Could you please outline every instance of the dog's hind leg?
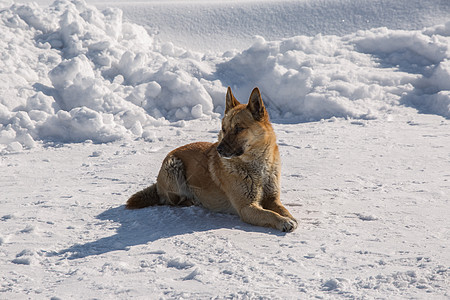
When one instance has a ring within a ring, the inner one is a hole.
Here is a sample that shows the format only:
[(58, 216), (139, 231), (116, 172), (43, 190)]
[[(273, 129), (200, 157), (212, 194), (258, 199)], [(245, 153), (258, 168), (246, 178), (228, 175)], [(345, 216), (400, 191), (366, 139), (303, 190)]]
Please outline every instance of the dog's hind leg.
[(194, 204), (194, 198), (188, 187), (185, 174), (185, 170), (183, 162), (178, 158), (172, 155), (167, 156), (162, 165), (156, 183), (136, 193), (129, 198), (126, 204), (126, 209), (138, 209), (150, 206), (160, 205), (189, 206)]
[(194, 204), (194, 197), (189, 188), (186, 178), (186, 173), (184, 165), (181, 159), (173, 155), (167, 156), (162, 165), (157, 180), (158, 194), (160, 198), (161, 204), (165, 205), (184, 206), (189, 206)]

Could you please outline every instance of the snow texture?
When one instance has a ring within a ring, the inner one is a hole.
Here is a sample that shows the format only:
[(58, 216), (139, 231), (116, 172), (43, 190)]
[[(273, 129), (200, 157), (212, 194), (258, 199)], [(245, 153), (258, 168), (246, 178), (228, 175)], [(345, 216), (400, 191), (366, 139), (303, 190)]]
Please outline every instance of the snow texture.
[[(124, 299), (301, 299), (305, 298), (396, 299), (447, 299), (450, 295), (450, 233), (449, 210), (450, 172), (450, 1), (326, 0), (322, 1), (260, 0), (231, 1), (219, 0), (126, 2), (122, 0), (106, 2), (58, 1), (41, 5), (0, 0), (0, 197), (0, 299), (84, 299), (101, 298)], [(281, 200), (299, 221), (299, 229), (289, 234), (245, 224), (237, 216), (213, 213), (200, 207), (154, 207), (133, 211), (123, 209), (128, 196), (154, 182), (164, 156), (175, 147), (195, 141), (216, 141), (228, 85), (244, 103), (255, 86), (259, 87), (276, 131), (282, 160)]]
[(450, 297), (449, 239), (450, 226), (448, 217), (450, 177), (449, 137), (450, 123), (433, 115), (417, 115), (410, 113), (387, 122), (379, 120), (357, 121), (343, 119), (297, 124), (274, 124), (279, 142), (282, 164), (282, 201), (299, 221), (299, 229), (289, 234), (245, 224), (236, 216), (211, 212), (199, 207), (152, 207), (130, 212), (123, 207), (128, 196), (154, 182), (162, 160), (169, 151), (181, 144), (200, 140), (215, 141), (219, 120), (193, 120), (183, 128), (161, 127), (160, 138), (152, 142), (134, 141), (103, 144), (84, 143), (38, 148), (13, 155), (0, 155), (1, 172), (0, 257), (1, 272), (0, 299), (51, 298), (182, 299), (279, 299), (328, 298), (443, 299)]
[(241, 98), (255, 86), (260, 86), (273, 119), (302, 122), (334, 117), (349, 117), (357, 119), (374, 119), (382, 117), (400, 105), (414, 106), (422, 112), (450, 117), (450, 54), (449, 47), (450, 23), (418, 31), (390, 30), (383, 28), (361, 31), (340, 37), (331, 35), (298, 36), (276, 41), (267, 41), (262, 37), (256, 37), (252, 46), (240, 52), (206, 55), (156, 41), (143, 27), (123, 21), (122, 10), (108, 8), (101, 11), (80, 1), (58, 1), (48, 7), (40, 7), (35, 4), (16, 4), (0, 11), (1, 45), (3, 51), (0, 61), (2, 72), (0, 86), (0, 142), (8, 152), (16, 152), (35, 146), (36, 141), (79, 142), (90, 140), (100, 143), (113, 141), (128, 137), (148, 137), (155, 128), (175, 121), (216, 117), (223, 112), (223, 90), (230, 84)]

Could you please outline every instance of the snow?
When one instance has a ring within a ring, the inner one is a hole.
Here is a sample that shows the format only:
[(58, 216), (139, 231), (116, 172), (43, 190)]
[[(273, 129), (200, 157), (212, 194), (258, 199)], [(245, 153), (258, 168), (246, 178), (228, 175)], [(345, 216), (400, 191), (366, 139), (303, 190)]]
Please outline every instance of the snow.
[[(444, 1), (364, 1), (342, 0), (308, 1), (153, 1), (143, 2), (59, 1), (52, 3), (43, 0), (36, 4), (0, 1), (0, 164), (0, 266), (0, 298), (188, 298), (277, 299), (300, 298), (404, 298), (443, 299), (449, 297), (450, 239), (449, 207), (450, 147), (450, 5)], [(123, 205), (130, 195), (154, 182), (163, 157), (173, 148), (193, 141), (216, 141), (227, 87), (231, 86), (236, 97), (244, 102), (255, 85), (259, 87), (277, 133), (282, 159), (282, 201), (301, 223), (295, 232), (287, 234), (242, 223), (237, 216), (213, 213), (199, 207), (155, 207), (127, 212)]]
[(276, 40), (301, 35), (314, 35), (318, 34), (335, 35), (343, 35), (352, 33), (362, 29), (369, 29), (387, 26), (391, 29), (420, 29), (438, 24), (443, 24), (448, 21), (450, 14), (450, 5), (447, 1), (425, 0), (397, 0), (393, 1), (379, 0), (219, 0), (192, 0), (188, 1), (170, 0), (163, 1), (157, 0), (136, 1), (106, 0), (92, 0), (97, 6), (103, 8), (112, 5), (123, 10), (124, 18), (144, 26), (152, 33), (157, 33), (157, 39), (164, 41), (176, 41), (178, 46), (197, 51), (213, 50), (223, 52), (228, 51), (234, 48), (244, 49), (251, 46), (253, 37), (257, 35), (263, 36), (269, 40)]
[(278, 136), (282, 158), (282, 201), (300, 221), (300, 227), (290, 234), (244, 224), (234, 215), (212, 213), (200, 207), (181, 208), (157, 207), (134, 211), (125, 210), (123, 204), (129, 195), (146, 186), (155, 179), (161, 161), (167, 152), (181, 143), (198, 140), (214, 141), (220, 121), (192, 121), (182, 128), (163, 126), (155, 142), (131, 141), (105, 144), (81, 143), (50, 147), (1, 156), (2, 174), (1, 222), (2, 297), (61, 298), (160, 298), (267, 298), (276, 299), (317, 297), (442, 299), (448, 297), (449, 265), (448, 181), (450, 176), (449, 171), (448, 143), (450, 124), (440, 117), (413, 114), (399, 117), (389, 122), (376, 120), (356, 122), (344, 119), (296, 124), (273, 124)]
[(349, 117), (359, 119), (374, 119), (382, 117), (400, 105), (411, 105), (424, 112), (450, 117), (449, 76), (449, 25), (431, 27), (423, 30), (410, 31), (381, 28), (340, 36), (331, 35), (297, 36), (275, 41), (266, 41), (264, 37), (257, 36), (250, 47), (241, 51), (203, 54), (178, 47), (171, 43), (158, 41), (142, 27), (123, 21), (121, 10), (108, 8), (101, 11), (82, 2), (59, 1), (48, 7), (40, 7), (35, 4), (15, 4), (1, 12), (3, 44), (2, 75), (4, 81), (1, 88), (4, 93), (0, 99), (1, 141), (10, 150), (19, 152), (18, 141), (25, 149), (34, 147), (36, 141), (77, 142), (88, 140), (101, 143), (127, 138), (145, 137), (157, 127), (174, 121), (217, 117), (223, 110), (222, 91), (230, 84), (241, 98), (254, 86), (260, 86), (273, 119), (280, 119), (295, 122), (315, 121), (332, 117)]

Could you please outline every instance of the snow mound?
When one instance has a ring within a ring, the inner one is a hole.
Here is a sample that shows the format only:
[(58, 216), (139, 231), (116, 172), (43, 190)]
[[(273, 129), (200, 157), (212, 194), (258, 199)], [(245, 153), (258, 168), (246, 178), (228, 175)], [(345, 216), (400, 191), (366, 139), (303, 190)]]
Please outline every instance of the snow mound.
[(402, 103), (408, 105), (418, 108), (421, 112), (440, 115), (450, 119), (450, 21), (444, 25), (437, 26), (420, 31), (405, 31), (403, 30), (391, 31), (385, 28), (376, 29), (366, 32), (360, 32), (355, 35), (352, 40), (359, 51), (374, 55), (378, 60), (382, 67), (391, 67), (410, 74), (417, 74), (417, 78), (411, 82), (414, 88), (402, 96)]
[[(195, 75), (202, 75), (201, 67), (192, 62), (202, 62), (199, 56), (167, 44), (156, 44), (144, 28), (122, 21), (122, 12), (117, 9), (98, 10), (82, 1), (58, 1), (46, 9), (33, 4), (15, 4), (0, 12), (0, 47), (4, 50), (0, 57), (0, 144), (8, 145), (17, 142), (26, 147), (33, 147), (35, 140), (63, 142), (77, 142), (89, 140), (102, 143), (129, 136), (149, 136), (154, 128), (174, 120), (199, 118), (205, 115), (213, 115), (212, 99)], [(9, 148), (19, 150), (16, 143)]]
[(236, 55), (230, 60), (218, 65), (218, 75), (224, 83), (234, 86), (239, 90), (248, 91), (253, 86), (260, 86), (266, 103), (272, 110), (272, 118), (292, 119), (297, 122), (313, 121), (333, 117), (348, 117), (362, 119), (371, 119), (392, 112), (393, 107), (400, 105), (413, 106), (426, 113), (438, 114), (450, 119), (450, 37), (450, 22), (445, 25), (418, 31), (390, 30), (384, 28), (362, 31), (342, 37), (317, 35), (313, 37), (300, 36), (282, 40), (268, 42), (261, 37), (248, 49)]
[(237, 55), (231, 60), (220, 65), (218, 69), (224, 81), (240, 90), (248, 90), (253, 86), (261, 86), (266, 105), (273, 111), (272, 118), (293, 119), (298, 122), (312, 121), (333, 117), (374, 118), (381, 112), (391, 106), (398, 104), (398, 100), (403, 92), (411, 89), (410, 84), (416, 77), (406, 73), (396, 73), (391, 70), (377, 68), (377, 63), (372, 60), (371, 56), (356, 52), (352, 44), (336, 36), (324, 36), (318, 35), (314, 37), (301, 36), (279, 41), (267, 42), (261, 37), (248, 49)]
[(259, 86), (273, 120), (296, 122), (316, 121), (324, 118), (347, 117), (358, 119), (373, 119), (391, 113), (403, 105), (412, 106), (424, 112), (450, 117), (450, 23), (419, 31), (374, 29), (345, 36), (299, 36), (276, 41), (267, 41), (262, 37), (257, 37), (253, 45), (240, 53), (207, 54), (197, 53), (155, 40), (143, 27), (123, 21), (121, 9), (98, 10), (82, 1), (58, 1), (43, 9), (35, 4), (15, 4), (0, 11), (0, 46), (3, 50), (0, 59), (0, 143), (5, 151), (17, 152), (34, 147), (37, 140), (68, 143), (90, 140), (96, 143), (104, 143), (123, 138), (155, 137), (160, 126), (183, 120), (217, 117), (222, 112), (226, 85), (232, 86), (240, 100), (245, 101), (253, 86)]

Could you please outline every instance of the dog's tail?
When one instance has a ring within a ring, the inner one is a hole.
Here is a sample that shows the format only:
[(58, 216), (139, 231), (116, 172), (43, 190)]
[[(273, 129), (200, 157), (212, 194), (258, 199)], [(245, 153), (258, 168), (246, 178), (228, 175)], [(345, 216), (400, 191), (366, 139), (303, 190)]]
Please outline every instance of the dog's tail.
[(126, 204), (126, 208), (129, 209), (138, 209), (150, 206), (158, 205), (160, 204), (160, 200), (159, 196), (157, 192), (157, 188), (156, 184), (154, 184), (136, 193), (129, 198)]

